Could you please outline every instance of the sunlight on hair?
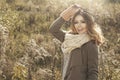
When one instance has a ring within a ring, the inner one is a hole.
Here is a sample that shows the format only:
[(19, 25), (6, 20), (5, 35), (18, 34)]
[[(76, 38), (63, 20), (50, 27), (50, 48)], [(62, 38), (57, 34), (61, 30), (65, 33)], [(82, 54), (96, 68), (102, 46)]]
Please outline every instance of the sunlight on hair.
[(102, 32), (100, 27), (97, 23), (95, 26), (95, 30), (100, 34), (102, 34)]

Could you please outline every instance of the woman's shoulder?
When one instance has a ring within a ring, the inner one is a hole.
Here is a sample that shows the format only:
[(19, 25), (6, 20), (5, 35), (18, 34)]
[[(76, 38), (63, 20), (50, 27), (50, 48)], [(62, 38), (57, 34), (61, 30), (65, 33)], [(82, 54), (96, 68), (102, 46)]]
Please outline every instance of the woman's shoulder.
[(95, 40), (91, 40), (89, 41), (82, 46), (84, 47), (93, 49), (91, 48), (97, 48), (98, 47), (96, 43), (95, 44)]
[(89, 53), (94, 54), (98, 53), (98, 50), (99, 48), (96, 44), (94, 40), (90, 40), (92, 41), (89, 41), (82, 46), (82, 50), (86, 51), (85, 52), (85, 53)]

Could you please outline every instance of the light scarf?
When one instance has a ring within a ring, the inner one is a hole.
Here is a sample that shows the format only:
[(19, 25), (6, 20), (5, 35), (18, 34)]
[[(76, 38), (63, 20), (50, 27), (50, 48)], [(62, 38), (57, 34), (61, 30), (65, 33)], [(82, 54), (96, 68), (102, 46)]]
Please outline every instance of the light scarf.
[(75, 34), (66, 33), (65, 36), (64, 41), (61, 46), (61, 48), (64, 54), (65, 53), (69, 53), (74, 49), (80, 47), (85, 43), (91, 40), (89, 35), (87, 33), (79, 34), (73, 35)]

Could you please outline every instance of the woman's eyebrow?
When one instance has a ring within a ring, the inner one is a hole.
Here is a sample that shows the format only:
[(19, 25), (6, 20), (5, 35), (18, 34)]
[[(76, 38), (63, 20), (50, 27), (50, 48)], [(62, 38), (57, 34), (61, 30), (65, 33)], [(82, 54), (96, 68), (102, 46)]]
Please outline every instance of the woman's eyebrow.
[(86, 21), (83, 19), (81, 20), (79, 21)]

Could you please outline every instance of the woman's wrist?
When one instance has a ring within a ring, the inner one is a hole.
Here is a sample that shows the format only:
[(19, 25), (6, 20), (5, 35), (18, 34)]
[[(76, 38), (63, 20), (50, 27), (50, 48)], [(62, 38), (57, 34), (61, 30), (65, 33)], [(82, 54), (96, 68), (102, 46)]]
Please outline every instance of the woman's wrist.
[(69, 19), (69, 17), (65, 16), (61, 16), (60, 14), (60, 16), (64, 21), (68, 21)]
[(65, 22), (66, 20), (61, 16), (59, 16), (60, 19)]

